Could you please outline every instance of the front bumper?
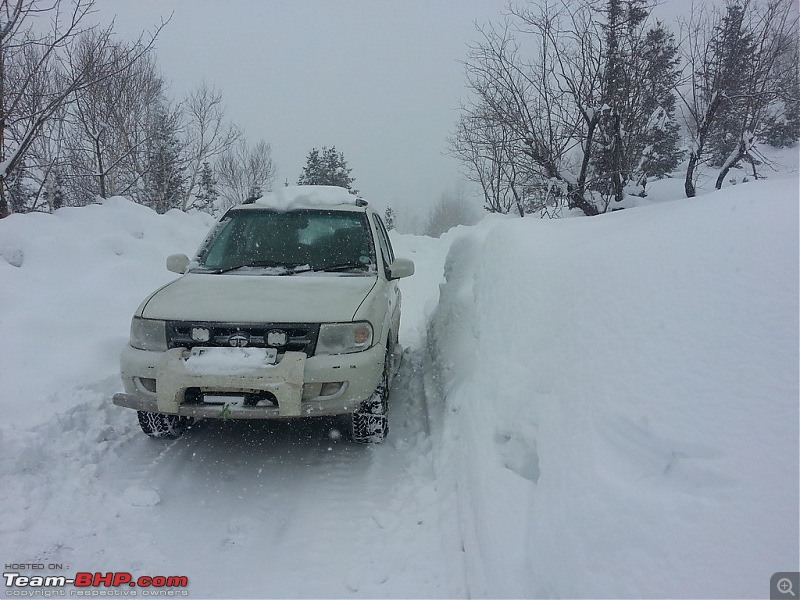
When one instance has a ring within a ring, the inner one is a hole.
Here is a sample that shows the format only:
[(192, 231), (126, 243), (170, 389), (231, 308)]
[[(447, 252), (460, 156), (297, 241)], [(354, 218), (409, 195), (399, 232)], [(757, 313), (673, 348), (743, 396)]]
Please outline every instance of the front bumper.
[[(276, 365), (250, 366), (229, 371), (223, 369), (200, 373), (186, 364), (190, 352), (179, 347), (163, 353), (145, 351), (127, 347), (120, 358), (124, 392), (113, 395), (113, 404), (138, 410), (202, 418), (238, 418), (261, 419), (335, 415), (354, 412), (362, 401), (371, 397), (380, 382), (386, 352), (381, 344), (363, 352), (338, 355), (321, 355), (308, 358), (302, 352), (286, 352)], [(206, 394), (239, 394), (267, 392), (275, 399), (277, 406), (271, 404), (254, 406), (234, 404), (211, 404), (194, 401), (187, 402), (187, 389)], [(335, 393), (323, 396), (321, 392), (325, 383), (342, 383)], [(155, 392), (142, 383), (155, 381)]]

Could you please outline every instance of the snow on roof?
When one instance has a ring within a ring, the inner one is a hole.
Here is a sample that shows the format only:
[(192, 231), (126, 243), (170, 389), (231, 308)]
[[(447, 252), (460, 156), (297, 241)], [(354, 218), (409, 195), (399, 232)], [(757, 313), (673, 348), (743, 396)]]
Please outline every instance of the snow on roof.
[(255, 201), (256, 205), (286, 210), (303, 207), (335, 206), (345, 204), (356, 205), (357, 197), (344, 188), (333, 186), (309, 185), (279, 187), (273, 192)]

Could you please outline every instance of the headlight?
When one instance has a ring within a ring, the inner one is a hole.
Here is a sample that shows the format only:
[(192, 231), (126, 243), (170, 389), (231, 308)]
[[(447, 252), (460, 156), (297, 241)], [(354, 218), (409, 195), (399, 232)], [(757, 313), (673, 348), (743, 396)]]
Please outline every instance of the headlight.
[(373, 331), (371, 324), (365, 320), (360, 322), (349, 323), (321, 324), (316, 350), (317, 354), (338, 354), (358, 352), (368, 349), (372, 345)]
[(132, 320), (130, 330), (130, 345), (135, 348), (143, 350), (165, 352), (167, 347), (165, 321), (161, 320), (146, 319), (135, 317)]

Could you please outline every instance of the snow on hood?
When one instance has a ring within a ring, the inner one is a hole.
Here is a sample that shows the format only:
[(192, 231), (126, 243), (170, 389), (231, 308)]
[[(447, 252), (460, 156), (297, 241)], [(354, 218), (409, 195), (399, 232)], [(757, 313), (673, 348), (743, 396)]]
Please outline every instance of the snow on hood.
[(376, 277), (302, 276), (252, 276), (209, 274), (188, 274), (160, 289), (144, 302), (137, 313), (146, 318), (173, 320), (248, 322), (340, 322), (352, 320), (356, 310), (375, 284)]
[(354, 205), (357, 197), (344, 188), (333, 186), (309, 185), (301, 185), (278, 188), (272, 193), (257, 200), (256, 204), (284, 210), (305, 207), (334, 206), (344, 204)]

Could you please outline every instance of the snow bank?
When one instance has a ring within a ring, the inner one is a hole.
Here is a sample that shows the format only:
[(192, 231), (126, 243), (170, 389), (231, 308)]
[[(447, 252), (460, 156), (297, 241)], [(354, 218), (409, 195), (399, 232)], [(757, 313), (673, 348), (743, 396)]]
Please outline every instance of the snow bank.
[(68, 405), (55, 406), (57, 392), (118, 375), (120, 352), (127, 342), (130, 319), (139, 303), (153, 290), (176, 277), (164, 267), (164, 258), (171, 253), (193, 254), (213, 221), (212, 217), (201, 213), (189, 215), (176, 210), (162, 215), (117, 196), (100, 204), (79, 208), (62, 208), (51, 214), (15, 214), (0, 221), (0, 329), (3, 341), (0, 345), (0, 409), (4, 428), (27, 427), (51, 416)]
[(798, 567), (798, 183), (796, 178), (736, 186), (715, 194), (586, 219), (491, 221), (452, 243), (445, 267), (446, 282), (429, 331), (435, 367), (428, 380), (439, 399), (432, 411), (440, 476), (454, 486), (472, 597), (765, 597), (772, 573)]

